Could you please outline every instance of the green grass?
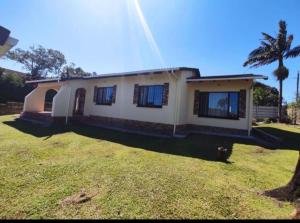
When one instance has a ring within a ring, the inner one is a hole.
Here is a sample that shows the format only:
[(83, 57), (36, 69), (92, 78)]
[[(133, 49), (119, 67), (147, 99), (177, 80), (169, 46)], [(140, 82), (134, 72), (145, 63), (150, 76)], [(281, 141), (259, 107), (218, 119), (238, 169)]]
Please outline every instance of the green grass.
[[(273, 150), (263, 149), (249, 141), (210, 136), (193, 135), (185, 139), (161, 139), (122, 133), (113, 131), (88, 127), (73, 126), (67, 129), (48, 129), (26, 123), (14, 121), (13, 116), (0, 116), (0, 218), (144, 218), (179, 218), (218, 218), (222, 219), (269, 218), (288, 218), (293, 209), (292, 205), (288, 203), (279, 203), (269, 198), (259, 195), (260, 192), (282, 186), (288, 182), (292, 175), (297, 161), (297, 151), (287, 148)], [(82, 204), (72, 205), (61, 205), (60, 201), (71, 195), (78, 193), (83, 187), (90, 193), (98, 192), (96, 196), (90, 201)], [(233, 147), (233, 152), (230, 158), (230, 163), (216, 162), (216, 146), (225, 144), (229, 147)]]

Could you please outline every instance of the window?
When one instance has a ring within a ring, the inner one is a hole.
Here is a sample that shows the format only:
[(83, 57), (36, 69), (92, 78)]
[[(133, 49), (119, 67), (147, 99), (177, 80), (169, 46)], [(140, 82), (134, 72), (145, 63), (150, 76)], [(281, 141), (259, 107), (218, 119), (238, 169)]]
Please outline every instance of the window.
[(152, 86), (140, 86), (139, 89), (138, 106), (141, 107), (156, 107), (161, 108), (163, 104), (163, 94), (164, 86), (162, 85), (154, 85)]
[(239, 100), (239, 93), (237, 92), (200, 92), (199, 100), (199, 117), (208, 117), (223, 118), (236, 119), (238, 118)]
[(112, 105), (113, 95), (113, 87), (100, 87), (102, 88), (97, 88), (97, 93), (96, 104), (99, 105)]

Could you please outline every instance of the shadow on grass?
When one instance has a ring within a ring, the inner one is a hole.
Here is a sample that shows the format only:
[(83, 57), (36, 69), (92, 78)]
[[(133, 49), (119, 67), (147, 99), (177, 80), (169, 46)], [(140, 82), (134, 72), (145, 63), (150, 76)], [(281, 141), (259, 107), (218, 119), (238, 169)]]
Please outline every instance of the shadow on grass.
[(273, 149), (282, 149), (299, 151), (300, 149), (300, 133), (283, 130), (278, 128), (270, 127), (256, 127), (256, 128), (268, 133), (281, 139), (282, 139), (282, 143), (281, 143), (280, 147), (276, 147)]
[[(19, 120), (15, 121), (10, 121), (4, 122), (4, 124), (36, 137), (47, 137), (43, 140), (48, 140), (51, 136), (68, 132), (73, 132), (77, 134), (91, 138), (108, 141), (132, 147), (160, 153), (182, 156), (196, 158), (211, 161), (218, 161), (217, 153), (218, 147), (222, 146), (229, 149), (232, 149), (234, 144), (237, 143), (252, 145), (257, 145), (253, 140), (241, 139), (226, 137), (215, 136), (195, 134), (191, 135), (184, 139), (170, 138), (160, 138), (127, 133), (111, 130), (95, 127), (74, 124), (67, 127), (61, 126), (43, 127)], [(224, 162), (229, 164), (232, 162)]]
[[(125, 133), (117, 131), (94, 127), (81, 125), (71, 125), (67, 127), (63, 126), (43, 127), (19, 120), (17, 121), (8, 121), (3, 123), (25, 133), (47, 140), (54, 135), (72, 132), (85, 137), (112, 142), (144, 150), (167, 154), (194, 158), (216, 162), (222, 162), (217, 159), (218, 147), (222, 146), (229, 149), (232, 149), (235, 143), (260, 146), (260, 145), (251, 140), (241, 139), (236, 138), (215, 136), (195, 134), (183, 139), (169, 138), (161, 138)], [(267, 132), (283, 139), (283, 145), (275, 147), (270, 147), (262, 146), (267, 149), (296, 150), (298, 151), (300, 146), (300, 133), (292, 132), (270, 127), (258, 127)], [(265, 191), (262, 195), (274, 198), (280, 201), (287, 201), (291, 200), (287, 186), (271, 190)], [(231, 164), (232, 162), (228, 161), (223, 163)]]

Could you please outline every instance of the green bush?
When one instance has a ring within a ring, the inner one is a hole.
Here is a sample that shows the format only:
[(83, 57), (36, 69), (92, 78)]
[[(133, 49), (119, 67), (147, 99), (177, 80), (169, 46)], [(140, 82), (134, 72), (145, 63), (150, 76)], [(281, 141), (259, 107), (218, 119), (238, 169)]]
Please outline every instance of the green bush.
[(267, 124), (273, 123), (276, 123), (277, 121), (277, 119), (275, 118), (265, 118), (264, 117), (263, 122)]
[(23, 102), (26, 95), (30, 93), (33, 89), (34, 88), (30, 85), (25, 85), (25, 78), (15, 73), (10, 73), (3, 75), (5, 74), (0, 75), (0, 103), (5, 103), (9, 101), (22, 102)]

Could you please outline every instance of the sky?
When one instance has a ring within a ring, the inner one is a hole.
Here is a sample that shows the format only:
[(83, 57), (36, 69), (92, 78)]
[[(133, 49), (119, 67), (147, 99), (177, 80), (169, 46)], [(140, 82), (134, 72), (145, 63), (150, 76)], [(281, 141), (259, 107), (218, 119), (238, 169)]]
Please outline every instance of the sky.
[[(27, 49), (32, 45), (55, 49), (60, 51), (65, 55), (68, 62), (73, 62), (87, 71), (99, 74), (182, 66), (199, 68), (202, 76), (213, 75), (240, 74), (250, 73), (267, 75), (269, 80), (263, 82), (269, 85), (278, 87), (278, 83), (272, 73), (277, 67), (277, 63), (255, 69), (246, 68), (242, 66), (248, 55), (252, 50), (258, 47), (262, 38), (261, 32), (266, 32), (272, 35), (276, 35), (280, 18), (288, 23), (288, 33), (294, 35), (293, 46), (300, 45), (300, 17), (299, 12), (300, 0), (171, 0), (25, 0), (0, 0), (0, 25), (11, 30), (11, 35), (19, 40), (17, 47)], [(289, 102), (295, 98), (297, 72), (300, 68), (300, 57), (284, 62), (290, 73), (289, 77), (284, 83), (284, 99)], [(0, 66), (11, 69), (22, 71), (22, 66), (16, 62), (0, 59)]]

